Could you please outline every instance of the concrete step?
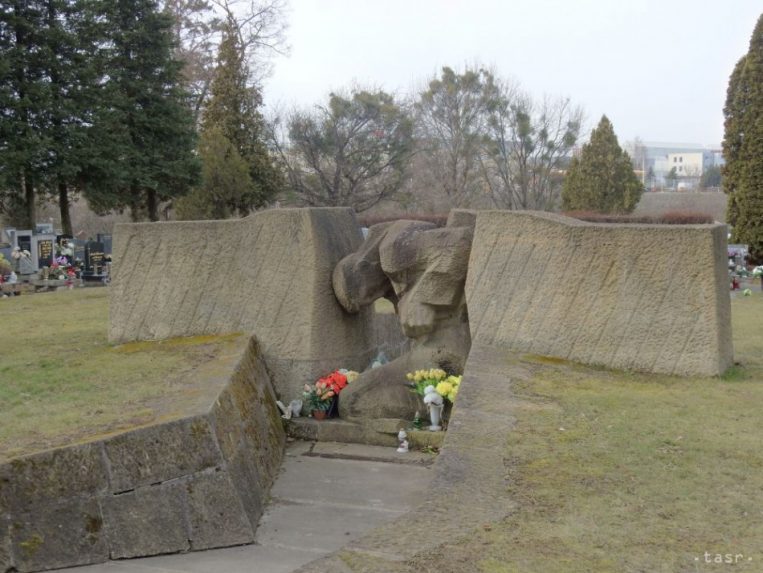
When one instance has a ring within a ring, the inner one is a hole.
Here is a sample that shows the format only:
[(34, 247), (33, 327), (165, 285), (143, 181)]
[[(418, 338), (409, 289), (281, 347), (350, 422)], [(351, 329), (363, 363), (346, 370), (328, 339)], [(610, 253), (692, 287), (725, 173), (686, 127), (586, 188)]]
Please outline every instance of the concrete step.
[(413, 509), (423, 498), (432, 476), (430, 468), (435, 456), (421, 452), (396, 453), (395, 448), (331, 442), (319, 443), (296, 441), (288, 445), (280, 473), (271, 491), (271, 500), (261, 519), (254, 545), (120, 561), (63, 570), (67, 573), (207, 573), (213, 571), (229, 573), (287, 573), (338, 549), (377, 526), (400, 516)]
[(290, 419), (286, 425), (287, 434), (297, 440), (327, 442), (352, 443), (391, 447), (397, 445), (397, 433), (402, 428), (406, 429), (411, 448), (441, 448), (445, 431), (432, 432), (425, 430), (413, 430), (408, 421), (393, 419), (369, 420), (362, 423), (353, 422), (336, 418), (321, 421), (306, 417)]

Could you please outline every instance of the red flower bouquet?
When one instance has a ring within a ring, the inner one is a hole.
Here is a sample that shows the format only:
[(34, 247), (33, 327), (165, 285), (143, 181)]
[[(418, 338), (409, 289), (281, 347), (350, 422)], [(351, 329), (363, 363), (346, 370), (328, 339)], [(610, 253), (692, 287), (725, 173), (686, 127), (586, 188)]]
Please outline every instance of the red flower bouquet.
[(332, 413), (336, 410), (336, 399), (342, 390), (346, 387), (349, 382), (348, 375), (343, 371), (337, 370), (326, 376), (321, 378), (312, 385), (305, 384), (303, 396), (313, 414), (317, 418), (330, 417)]

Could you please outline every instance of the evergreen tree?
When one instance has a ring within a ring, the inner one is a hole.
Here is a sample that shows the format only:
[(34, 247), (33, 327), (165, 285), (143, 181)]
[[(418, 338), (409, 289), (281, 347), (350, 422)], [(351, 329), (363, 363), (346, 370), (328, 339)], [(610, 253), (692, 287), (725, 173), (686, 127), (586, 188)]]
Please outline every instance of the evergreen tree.
[(717, 188), (721, 186), (722, 181), (721, 168), (717, 166), (711, 166), (706, 169), (703, 172), (699, 182), (699, 188), (702, 189)]
[[(242, 216), (265, 204), (283, 188), (283, 176), (276, 167), (264, 142), (264, 121), (258, 109), (262, 102), (259, 90), (249, 84), (249, 75), (234, 23), (229, 21), (224, 27), (222, 40), (219, 48), (217, 68), (211, 87), (211, 98), (203, 114), (202, 133), (206, 143), (200, 151), (203, 161), (211, 164), (204, 166), (205, 175), (202, 190), (214, 206), (211, 210), (216, 213), (225, 215), (237, 213)], [(214, 187), (221, 179), (211, 175), (229, 169), (235, 174), (235, 183), (230, 181), (221, 188)], [(241, 160), (248, 166), (248, 182), (240, 172)]]
[(71, 235), (73, 232), (69, 210), (71, 194), (86, 184), (87, 166), (94, 151), (89, 131), (93, 121), (93, 113), (98, 101), (98, 78), (95, 59), (99, 43), (104, 40), (97, 33), (94, 13), (88, 0), (45, 0), (45, 15), (44, 40), (41, 47), (43, 51), (45, 72), (47, 79), (47, 96), (44, 109), (48, 159), (41, 176), (46, 192), (57, 198), (63, 232)]
[(103, 61), (106, 82), (102, 92), (102, 104), (96, 114), (94, 136), (100, 152), (91, 162), (93, 184), (87, 188), (87, 198), (95, 209), (129, 208), (134, 221), (146, 216), (151, 220), (158, 220), (159, 203), (186, 194), (198, 178), (199, 164), (194, 152), (195, 134), (192, 114), (188, 106), (187, 95), (181, 88), (181, 63), (172, 57), (172, 17), (159, 11), (155, 0), (103, 0), (109, 42)]
[(750, 255), (755, 262), (763, 263), (763, 16), (761, 14), (754, 29), (747, 54), (739, 60), (730, 78), (724, 110), (725, 124), (723, 150), (726, 163), (723, 169), (723, 189), (729, 196), (726, 220), (733, 226), (732, 240), (749, 245)]
[(231, 211), (252, 188), (249, 166), (229, 139), (223, 135), (222, 130), (218, 128), (210, 128), (202, 134), (199, 143), (199, 155), (202, 162), (202, 175), (201, 186), (177, 201), (175, 205), (177, 218), (182, 220), (223, 219), (231, 217)]
[(13, 0), (4, 3), (0, 15), (0, 111), (0, 205), (0, 209), (10, 223), (23, 228), (33, 228), (35, 223), (36, 189), (38, 185), (37, 177), (44, 164), (46, 143), (41, 106), (46, 100), (46, 91), (43, 57), (39, 48), (43, 41), (41, 31), (44, 27), (44, 7), (41, 2), (30, 0)]
[(34, 224), (35, 204), (49, 196), (58, 198), (64, 233), (72, 233), (69, 212), (69, 195), (85, 182), (85, 173), (92, 151), (88, 128), (93, 122), (92, 115), (98, 78), (94, 65), (96, 48), (103, 39), (97, 35), (92, 0), (31, 0), (24, 2), (13, 2), (0, 15), (0, 105), (4, 111), (0, 119), (0, 171), (2, 180), (0, 206), (16, 224), (31, 228)]
[(635, 209), (644, 188), (633, 170), (630, 157), (619, 145), (611, 123), (606, 116), (603, 116), (598, 125), (591, 133), (590, 141), (584, 145), (580, 157), (573, 158), (565, 179), (562, 192), (562, 208), (566, 211), (578, 210), (608, 213), (628, 213)]

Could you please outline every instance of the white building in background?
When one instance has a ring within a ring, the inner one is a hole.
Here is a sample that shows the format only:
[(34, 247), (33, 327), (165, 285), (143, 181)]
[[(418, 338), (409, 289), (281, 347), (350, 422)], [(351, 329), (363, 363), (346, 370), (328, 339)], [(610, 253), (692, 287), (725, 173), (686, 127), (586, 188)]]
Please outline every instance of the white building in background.
[(688, 190), (697, 188), (704, 170), (714, 165), (713, 155), (710, 150), (695, 152), (678, 152), (668, 153), (667, 162), (668, 173), (675, 168), (676, 178), (674, 182), (677, 190)]
[[(706, 146), (694, 144), (678, 143), (661, 143), (652, 142), (644, 144), (643, 159), (641, 169), (637, 166), (636, 171), (642, 176), (645, 186), (649, 190), (673, 190), (680, 191), (697, 189), (702, 173), (709, 168), (723, 165), (723, 161), (720, 146)], [(673, 168), (677, 177), (673, 179), (670, 175)]]

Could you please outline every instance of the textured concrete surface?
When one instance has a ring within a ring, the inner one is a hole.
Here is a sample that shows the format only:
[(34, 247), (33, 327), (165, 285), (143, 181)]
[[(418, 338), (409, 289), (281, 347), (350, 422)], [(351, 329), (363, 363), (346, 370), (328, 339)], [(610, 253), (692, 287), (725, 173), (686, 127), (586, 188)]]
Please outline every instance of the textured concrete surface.
[(0, 570), (33, 571), (131, 557), (251, 543), (270, 488), (280, 466), (285, 435), (257, 340), (244, 340), (214, 364), (224, 375), (209, 378), (211, 402), (176, 419), (88, 442), (29, 455), (0, 465)]
[(115, 226), (109, 338), (114, 342), (236, 332), (256, 335), (260, 341), (277, 394), (288, 401), (300, 395), (305, 380), (314, 380), (339, 367), (364, 370), (375, 352), (369, 331), (370, 309), (353, 318), (337, 304), (330, 278), (336, 262), (359, 246), (363, 236), (351, 210), (342, 208), (272, 209), (239, 220), (122, 224)]
[(655, 216), (678, 211), (701, 213), (712, 217), (715, 222), (726, 222), (727, 197), (725, 193), (719, 192), (644, 192), (634, 211), (634, 215), (648, 215)]
[(271, 492), (271, 502), (262, 518), (256, 537), (256, 544), (233, 548), (120, 561), (66, 570), (67, 573), (287, 573), (335, 551), (377, 527), (400, 517), (417, 505), (426, 492), (433, 472), (421, 462), (432, 456), (416, 453), (398, 454), (391, 448), (330, 443), (315, 444), (298, 442), (288, 447), (280, 475)]
[(478, 213), (466, 287), (472, 341), (518, 352), (558, 357), (608, 367), (681, 375), (719, 375), (731, 365), (733, 360), (726, 255), (726, 227), (722, 225), (615, 225), (587, 223), (548, 213), (488, 211)]

